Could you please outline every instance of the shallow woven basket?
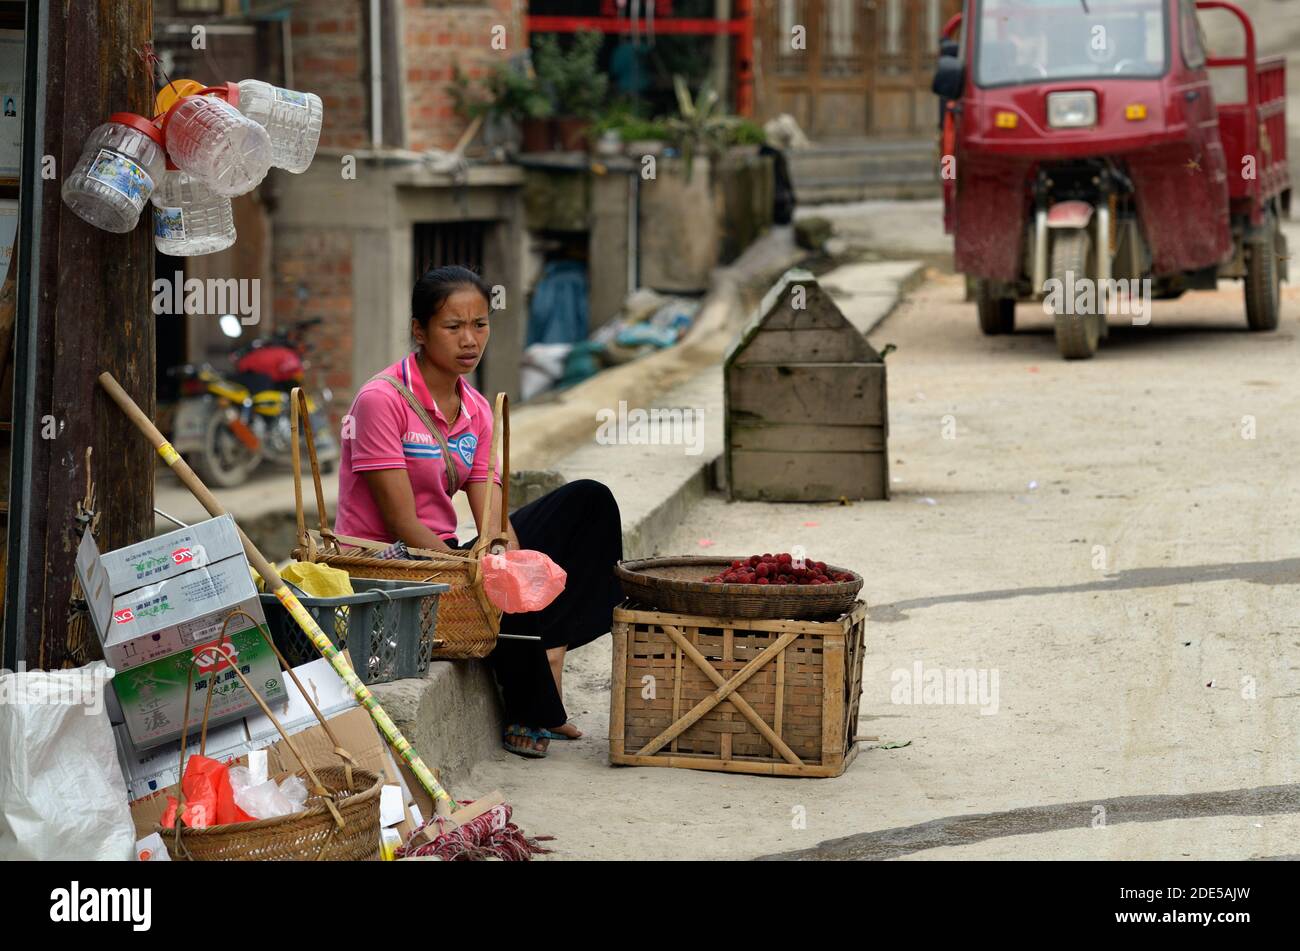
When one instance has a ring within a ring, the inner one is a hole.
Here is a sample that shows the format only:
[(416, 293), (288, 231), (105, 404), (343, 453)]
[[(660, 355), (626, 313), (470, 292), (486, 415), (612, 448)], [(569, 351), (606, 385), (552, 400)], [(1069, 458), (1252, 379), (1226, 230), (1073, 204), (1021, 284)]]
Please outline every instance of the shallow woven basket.
[(179, 830), (157, 827), (173, 861), (272, 861), (295, 860), (368, 861), (379, 859), (381, 777), (358, 767), (351, 769), (352, 781), (347, 782), (347, 771), (342, 765), (316, 768), (315, 774), (330, 793), (344, 823), (341, 829), (319, 795), (309, 795), (305, 811), (282, 817), (198, 828), (183, 827)]
[[(179, 759), (181, 777), (174, 827), (155, 826), (173, 861), (238, 861), (307, 860), (358, 861), (379, 859), (381, 777), (358, 766), (349, 752), (344, 749), (295, 672), (287, 664), (265, 629), (248, 613), (236, 608), (227, 615), (217, 640), (196, 653), (188, 670)], [(222, 664), (212, 661), (222, 659), (280, 733), (286, 746), (297, 760), (309, 793), (303, 811), (284, 816), (196, 828), (184, 825), (185, 805), (184, 783), (190, 706), (195, 665), (210, 662), (213, 668), (205, 694), (207, 698), (201, 723), (199, 756), (205, 755), (212, 695)], [(310, 767), (295, 742), (239, 667), (237, 659), (223, 648), (227, 628), (234, 619), (241, 616), (252, 622), (309, 704), (342, 764)]]
[[(318, 461), (304, 392), (296, 388), (290, 400), (295, 434), (301, 414), (314, 483), (320, 531), (307, 531), (304, 512), (298, 439), (294, 439), (292, 455), (299, 545), (291, 553), (296, 560), (324, 564), (347, 571), (350, 576), (376, 579), (447, 584), (452, 590), (422, 602), (421, 623), (424, 635), (434, 641), (432, 660), (481, 659), (493, 651), (500, 629), (501, 613), (484, 592), (481, 559), (486, 552), (505, 549), (508, 521), (509, 426), (507, 398), (503, 392), (496, 396), (488, 484), (493, 483), (499, 451), (501, 455), (503, 479), (498, 531), (487, 530), (496, 520), (494, 493), (489, 492), (484, 521), (485, 530), (465, 555), (421, 549), (410, 549), (422, 558), (409, 560), (368, 557), (365, 552), (379, 552), (390, 546), (383, 543), (333, 533), (326, 515)], [(436, 616), (436, 629), (426, 628)]]
[(697, 579), (723, 571), (739, 558), (677, 556), (618, 562), (615, 570), (626, 595), (636, 603), (665, 611), (700, 616), (745, 619), (804, 619), (840, 616), (852, 607), (863, 585), (861, 576), (845, 568), (828, 565), (828, 570), (853, 574), (853, 581), (824, 585), (765, 585), (703, 582)]

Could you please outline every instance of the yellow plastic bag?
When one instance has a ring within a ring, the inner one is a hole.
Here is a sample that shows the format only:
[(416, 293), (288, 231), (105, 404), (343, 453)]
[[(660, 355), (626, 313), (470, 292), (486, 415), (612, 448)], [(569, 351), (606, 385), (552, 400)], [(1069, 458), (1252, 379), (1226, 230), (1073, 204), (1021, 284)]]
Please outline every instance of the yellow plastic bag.
[(284, 580), (299, 587), (308, 595), (314, 597), (335, 597), (355, 594), (350, 581), (350, 577), (346, 571), (326, 565), (303, 562), (293, 562), (279, 572)]

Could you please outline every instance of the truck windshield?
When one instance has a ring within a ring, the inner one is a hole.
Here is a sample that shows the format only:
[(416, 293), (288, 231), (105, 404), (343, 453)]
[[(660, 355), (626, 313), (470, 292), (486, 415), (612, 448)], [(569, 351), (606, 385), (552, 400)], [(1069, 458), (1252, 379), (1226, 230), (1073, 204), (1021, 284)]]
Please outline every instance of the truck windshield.
[(1165, 0), (982, 0), (977, 24), (975, 78), (980, 87), (1066, 79), (1158, 77), (1167, 69)]

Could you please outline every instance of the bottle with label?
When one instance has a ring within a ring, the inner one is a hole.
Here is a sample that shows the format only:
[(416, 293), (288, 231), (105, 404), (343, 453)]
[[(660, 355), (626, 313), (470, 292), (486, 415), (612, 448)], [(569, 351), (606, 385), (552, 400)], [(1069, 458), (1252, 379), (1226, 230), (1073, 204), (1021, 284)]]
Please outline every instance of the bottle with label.
[(319, 141), (323, 118), (322, 102), (317, 95), (276, 87), (262, 81), (249, 79), (239, 82), (238, 108), (243, 115), (258, 122), (266, 129), (272, 142), (274, 166), (296, 174), (306, 170), (314, 157)]
[(231, 200), (214, 192), (168, 161), (167, 170), (152, 197), (154, 208), (154, 238), (157, 251), (174, 256), (196, 256), (224, 250), (236, 242), (236, 233)]
[(270, 167), (272, 150), (269, 134), (259, 123), (243, 115), (238, 109), (239, 89), (233, 82), (217, 87), (205, 87), (202, 94), (183, 97), (170, 108), (163, 122), (168, 156), (179, 168), (223, 197), (233, 197), (247, 193), (261, 183)]
[(165, 170), (164, 135), (155, 124), (143, 116), (123, 112), (112, 114), (106, 123), (96, 128), (87, 139), (80, 159), (62, 186), (61, 194), (64, 201), (77, 215), (92, 225), (114, 233), (126, 233), (133, 229)]

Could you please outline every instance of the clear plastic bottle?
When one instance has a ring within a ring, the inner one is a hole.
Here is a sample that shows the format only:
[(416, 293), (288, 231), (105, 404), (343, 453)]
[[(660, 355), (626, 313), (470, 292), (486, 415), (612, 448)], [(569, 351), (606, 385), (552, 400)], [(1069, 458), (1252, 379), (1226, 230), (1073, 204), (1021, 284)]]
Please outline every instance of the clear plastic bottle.
[(196, 256), (224, 250), (236, 242), (236, 234), (231, 199), (219, 195), (181, 170), (168, 163), (168, 168), (152, 197), (154, 216), (154, 240), (157, 251), (174, 256)]
[(158, 127), (147, 118), (133, 113), (114, 113), (87, 138), (81, 157), (62, 187), (61, 194), (64, 201), (77, 215), (92, 225), (114, 233), (130, 232), (135, 226), (165, 168), (164, 136)]
[(272, 142), (274, 166), (296, 174), (306, 170), (314, 157), (319, 141), (323, 118), (323, 105), (318, 95), (276, 87), (262, 81), (249, 79), (238, 83), (239, 94), (238, 107), (243, 115), (258, 122), (267, 130)]
[(268, 132), (257, 122), (243, 115), (229, 100), (238, 101), (238, 86), (231, 83), (221, 87), (206, 89), (204, 94), (184, 97), (170, 109), (164, 122), (167, 151), (173, 163), (220, 196), (233, 197), (249, 192), (263, 180), (271, 164), (272, 148)]

